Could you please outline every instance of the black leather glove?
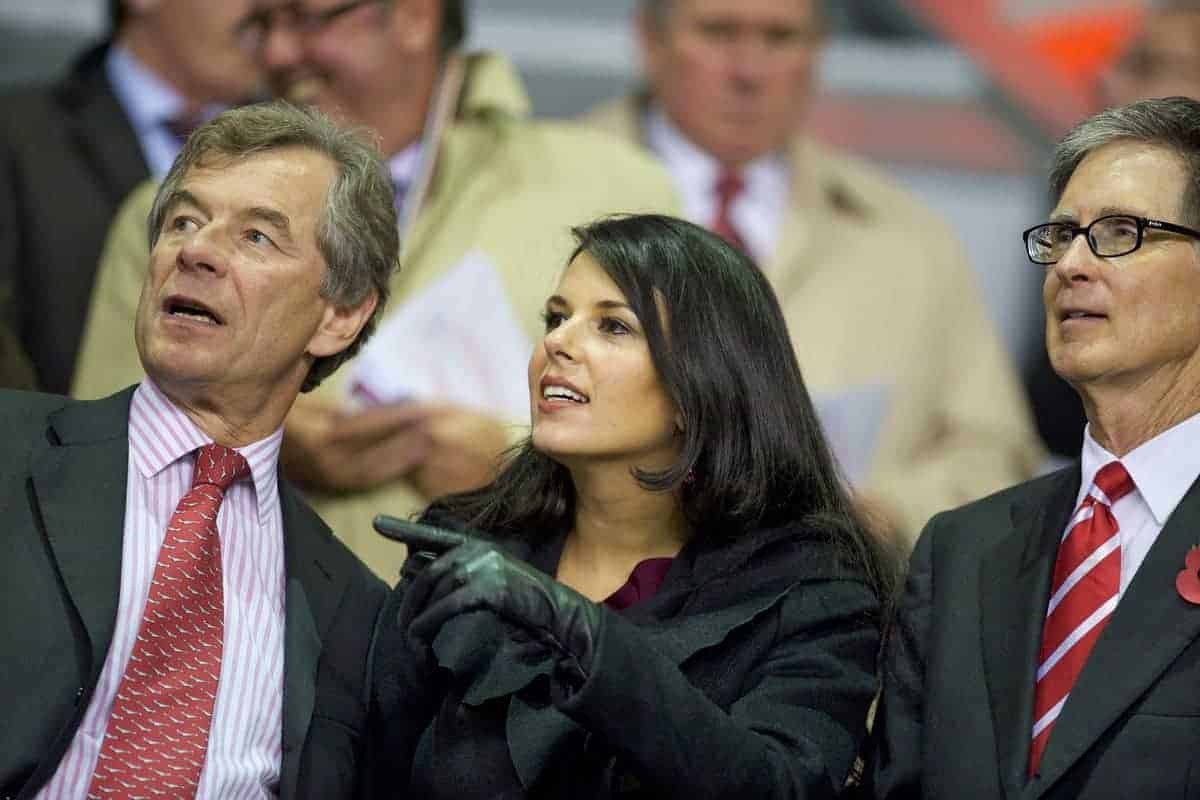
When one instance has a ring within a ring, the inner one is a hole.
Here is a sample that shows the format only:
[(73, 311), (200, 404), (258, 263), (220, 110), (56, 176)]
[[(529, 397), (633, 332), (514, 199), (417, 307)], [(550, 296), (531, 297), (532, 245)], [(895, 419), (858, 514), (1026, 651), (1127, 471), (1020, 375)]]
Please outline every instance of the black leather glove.
[(431, 644), (446, 621), (468, 612), (487, 609), (509, 624), (503, 627), (511, 634), (523, 634), (546, 647), (555, 660), (557, 677), (569, 692), (579, 687), (590, 673), (603, 612), (599, 606), (531, 566), (504, 553), (495, 545), (464, 535), (423, 526), (398, 535), (413, 551), (447, 551), (419, 572), (406, 589), (399, 620), (414, 639)]

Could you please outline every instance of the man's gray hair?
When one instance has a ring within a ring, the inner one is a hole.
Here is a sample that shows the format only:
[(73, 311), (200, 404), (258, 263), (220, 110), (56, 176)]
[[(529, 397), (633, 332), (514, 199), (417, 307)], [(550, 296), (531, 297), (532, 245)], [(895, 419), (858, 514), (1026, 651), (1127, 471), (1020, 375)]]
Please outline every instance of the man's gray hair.
[(1187, 172), (1187, 182), (1180, 200), (1181, 224), (1200, 227), (1200, 102), (1183, 96), (1136, 101), (1128, 105), (1105, 110), (1081, 122), (1065, 136), (1054, 150), (1049, 178), (1051, 203), (1057, 203), (1078, 166), (1091, 153), (1113, 142), (1131, 142), (1157, 146), (1174, 153), (1180, 158)]
[(198, 128), (187, 141), (158, 190), (148, 220), (150, 247), (154, 247), (162, 230), (169, 204), (189, 170), (226, 159), (235, 161), (286, 147), (303, 147), (324, 155), (334, 163), (337, 172), (326, 194), (324, 214), (317, 227), (317, 243), (326, 265), (319, 295), (343, 308), (357, 306), (374, 293), (379, 297), (375, 310), (353, 343), (342, 352), (315, 360), (300, 390), (308, 392), (358, 351), (373, 331), (388, 297), (390, 277), (398, 265), (399, 238), (393, 190), (388, 172), (376, 148), (360, 132), (343, 129), (316, 109), (296, 106), (281, 100), (228, 110)]

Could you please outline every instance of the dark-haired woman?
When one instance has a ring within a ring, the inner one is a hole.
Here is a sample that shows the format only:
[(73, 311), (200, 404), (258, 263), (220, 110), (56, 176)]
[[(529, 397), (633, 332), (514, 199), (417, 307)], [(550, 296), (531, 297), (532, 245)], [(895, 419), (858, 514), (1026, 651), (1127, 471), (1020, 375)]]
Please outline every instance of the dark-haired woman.
[(760, 272), (743, 256), (698, 226), (664, 216), (630, 216), (603, 220), (576, 231), (578, 246), (545, 310), (546, 334), (530, 360), (533, 433), (496, 481), (477, 492), (442, 499), (423, 518), (436, 526), (482, 532), (401, 582), (381, 623), (374, 668), (376, 729), (368, 742), (381, 766), (373, 788), (378, 796), (437, 798), (810, 798), (836, 795), (851, 767), (876, 685), (874, 667), (889, 567), (855, 517), (819, 429), (774, 296)]

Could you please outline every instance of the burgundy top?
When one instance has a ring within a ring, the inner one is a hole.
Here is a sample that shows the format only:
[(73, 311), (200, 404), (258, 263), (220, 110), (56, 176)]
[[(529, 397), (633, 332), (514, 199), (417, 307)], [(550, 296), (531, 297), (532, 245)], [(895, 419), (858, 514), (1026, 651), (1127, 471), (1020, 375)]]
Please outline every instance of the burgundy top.
[(604, 605), (615, 611), (622, 611), (637, 603), (650, 598), (658, 591), (673, 561), (673, 557), (658, 557), (643, 560), (636, 565), (625, 584), (603, 601)]

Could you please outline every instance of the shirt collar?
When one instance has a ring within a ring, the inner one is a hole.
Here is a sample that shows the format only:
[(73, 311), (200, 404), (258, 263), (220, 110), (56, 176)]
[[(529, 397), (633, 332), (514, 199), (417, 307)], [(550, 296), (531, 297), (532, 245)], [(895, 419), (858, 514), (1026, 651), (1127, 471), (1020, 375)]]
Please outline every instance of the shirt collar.
[[(129, 423), (130, 450), (136, 467), (144, 479), (150, 479), (169, 466), (192, 454), (198, 448), (213, 441), (180, 409), (166, 397), (147, 376), (135, 391), (131, 404)], [(274, 508), (278, 506), (278, 460), (283, 432), (281, 425), (270, 435), (246, 446), (235, 448), (248, 462), (257, 504), (260, 524), (267, 524)]]
[(394, 185), (409, 186), (415, 180), (420, 167), (423, 148), (421, 140), (417, 140), (390, 158), (387, 163), (390, 176)]
[(184, 98), (168, 84), (157, 76), (124, 46), (114, 45), (108, 51), (105, 62), (106, 74), (117, 98), (130, 120), (136, 132), (141, 136), (161, 125), (163, 121), (179, 114), (186, 105)]
[[(125, 111), (139, 139), (159, 130), (166, 131), (165, 122), (180, 115), (188, 105), (186, 99), (169, 84), (164, 81), (124, 46), (115, 43), (107, 52), (104, 66), (108, 80), (120, 104)], [(227, 107), (218, 103), (209, 103), (201, 108), (200, 117), (204, 120), (212, 119)]]
[(1110, 461), (1119, 460), (1128, 472), (1159, 526), (1162, 527), (1200, 474), (1200, 414), (1196, 414), (1170, 428), (1132, 450), (1120, 459), (1110, 453), (1092, 437), (1090, 424), (1086, 427), (1081, 457), (1081, 491), (1076, 503), (1081, 502), (1098, 470)]

